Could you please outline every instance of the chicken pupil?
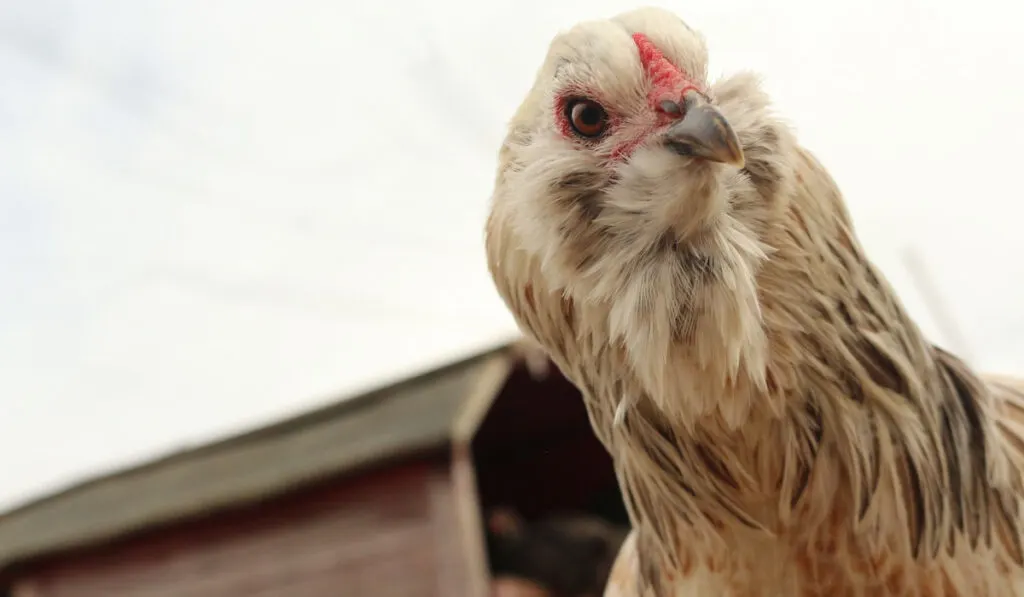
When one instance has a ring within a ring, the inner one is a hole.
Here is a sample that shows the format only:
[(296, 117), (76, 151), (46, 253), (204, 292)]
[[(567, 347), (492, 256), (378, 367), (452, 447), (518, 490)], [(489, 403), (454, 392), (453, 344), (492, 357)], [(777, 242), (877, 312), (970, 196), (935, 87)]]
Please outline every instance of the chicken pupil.
[(600, 108), (593, 104), (586, 104), (580, 114), (580, 119), (585, 126), (592, 126), (600, 124), (602, 117), (602, 112)]

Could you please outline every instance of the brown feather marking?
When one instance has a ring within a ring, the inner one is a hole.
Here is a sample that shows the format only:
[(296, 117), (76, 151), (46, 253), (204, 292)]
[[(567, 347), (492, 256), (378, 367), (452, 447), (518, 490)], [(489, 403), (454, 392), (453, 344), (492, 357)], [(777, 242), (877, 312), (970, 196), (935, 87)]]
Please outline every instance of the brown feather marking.
[(810, 454), (808, 461), (799, 463), (798, 475), (793, 494), (790, 500), (790, 508), (794, 510), (808, 487), (812, 472), (819, 456), (822, 438), (824, 434), (824, 425), (820, 408), (816, 401), (808, 398), (805, 410), (811, 422), (811, 434), (805, 440), (809, 446), (808, 450)]
[(551, 196), (555, 205), (561, 207), (561, 213), (565, 216), (559, 225), (559, 231), (566, 241), (566, 251), (578, 271), (582, 271), (592, 266), (596, 257), (596, 250), (602, 241), (601, 229), (592, 225), (603, 211), (603, 189), (608, 181), (608, 175), (602, 171), (585, 170), (583, 171), (570, 171), (551, 183)]
[[(773, 126), (763, 126), (743, 134), (744, 140), (746, 164), (742, 171), (748, 175), (755, 186), (763, 197), (771, 200), (775, 198), (781, 184), (785, 178), (782, 174), (782, 168), (773, 157), (772, 150), (780, 144), (780, 136)], [(752, 142), (756, 138), (756, 144)]]
[(900, 482), (904, 496), (903, 502), (907, 517), (908, 530), (911, 540), (911, 552), (914, 558), (920, 557), (923, 540), (929, 524), (923, 486), (917, 464), (910, 455), (910, 450), (905, 441), (904, 435), (896, 429), (893, 434), (901, 448), (897, 463), (898, 470), (902, 472), (900, 476)]
[(1021, 543), (1020, 515), (1018, 502), (1020, 489), (1019, 483), (1020, 471), (1015, 469), (1009, 487), (997, 487), (992, 485), (987, 475), (989, 454), (986, 441), (985, 414), (982, 410), (982, 401), (991, 399), (990, 390), (961, 360), (938, 347), (933, 347), (937, 362), (943, 370), (948, 386), (954, 391), (968, 435), (967, 449), (973, 469), (974, 478), (969, 491), (976, 515), (967, 520), (974, 523), (969, 525), (967, 533), (973, 547), (982, 541), (991, 548), (994, 540), (999, 542), (1013, 561), (1019, 566), (1024, 566), (1024, 550)]
[(524, 287), (523, 291), (523, 295), (527, 306), (531, 311), (536, 309), (536, 305), (534, 300), (534, 296), (533, 285), (528, 282)]
[(680, 274), (689, 280), (685, 300), (680, 301), (680, 307), (673, 322), (672, 339), (677, 342), (691, 342), (696, 331), (698, 322), (708, 311), (708, 306), (699, 298), (708, 286), (715, 283), (720, 275), (721, 266), (714, 256), (695, 248), (680, 249), (674, 234), (667, 233), (662, 242), (663, 251), (673, 251), (678, 257)]
[(1024, 454), (1024, 438), (1021, 437), (1003, 421), (997, 421), (997, 425), (1004, 437), (1012, 446), (1015, 451), (1020, 454)]
[(872, 449), (869, 458), (869, 462), (870, 470), (867, 475), (869, 482), (865, 484), (860, 497), (860, 503), (858, 509), (858, 520), (863, 521), (868, 512), (874, 497), (878, 492), (882, 476), (880, 449), (881, 451), (880, 439), (877, 427), (878, 423), (875, 413), (869, 413), (869, 427), (872, 444)]
[(703, 464), (711, 474), (725, 482), (730, 487), (734, 489), (739, 489), (739, 485), (722, 460), (716, 456), (703, 444), (696, 444), (696, 451)]
[[(953, 521), (956, 528), (963, 529), (965, 525), (964, 510), (964, 497), (960, 489), (963, 483), (960, 453), (957, 449), (958, 443), (954, 434), (954, 429), (948, 407), (944, 405), (942, 412), (942, 433), (943, 449), (951, 456), (947, 463), (949, 479), (953, 508)], [(947, 546), (951, 555), (953, 551), (953, 543), (950, 539)]]
[(1024, 566), (1024, 547), (1022, 543), (1019, 522), (1019, 504), (1017, 500), (1017, 496), (1004, 493), (999, 493), (996, 497), (997, 514), (999, 519), (993, 525), (998, 539), (1007, 551), (1012, 560), (1019, 566)]
[(575, 336), (576, 332), (576, 319), (575, 302), (571, 297), (563, 295), (560, 303), (562, 316), (565, 323), (568, 327), (569, 336)]
[(909, 384), (899, 368), (894, 362), (891, 356), (885, 352), (872, 336), (862, 336), (856, 344), (855, 352), (860, 362), (865, 368), (871, 380), (881, 387), (901, 396), (908, 396), (910, 392)]
[(607, 176), (600, 172), (584, 171), (577, 171), (567, 173), (553, 183), (553, 195), (568, 203), (570, 207), (574, 206), (583, 220), (592, 221), (598, 218), (602, 211), (600, 191), (607, 181)]
[(966, 431), (966, 444), (958, 447), (968, 455), (972, 478), (965, 484), (951, 488), (954, 491), (961, 491), (963, 500), (970, 503), (970, 507), (966, 508), (971, 514), (964, 529), (968, 537), (972, 549), (976, 549), (980, 539), (989, 525), (987, 508), (988, 483), (984, 476), (987, 469), (987, 455), (982, 421), (975, 396), (982, 391), (976, 379), (972, 384), (961, 361), (941, 348), (935, 347), (936, 363), (941, 370), (946, 381), (945, 386), (952, 395), (947, 397), (948, 408), (954, 408), (960, 423)]

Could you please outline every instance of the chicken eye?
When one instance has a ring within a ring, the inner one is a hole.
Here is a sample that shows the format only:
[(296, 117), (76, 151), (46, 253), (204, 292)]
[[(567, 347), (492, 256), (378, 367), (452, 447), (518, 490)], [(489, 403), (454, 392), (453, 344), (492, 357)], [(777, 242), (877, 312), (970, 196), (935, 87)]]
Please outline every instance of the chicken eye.
[(601, 105), (591, 100), (577, 99), (566, 103), (566, 116), (574, 132), (581, 137), (590, 138), (596, 138), (604, 133), (608, 124), (608, 115)]

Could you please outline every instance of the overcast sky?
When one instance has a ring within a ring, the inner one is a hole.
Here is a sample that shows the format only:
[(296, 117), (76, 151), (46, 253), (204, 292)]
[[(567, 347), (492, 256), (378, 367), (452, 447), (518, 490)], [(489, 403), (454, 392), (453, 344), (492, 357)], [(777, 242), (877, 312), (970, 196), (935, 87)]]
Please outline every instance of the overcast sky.
[[(504, 123), (524, 94), (553, 34), (581, 19), (608, 16), (637, 5), (625, 1), (553, 2), (545, 0), (382, 2), (211, 0), (10, 0), (0, 3), (0, 481), (0, 509), (88, 476), (222, 436), (391, 380), (511, 337), (515, 331), (485, 272), (481, 232)], [(1024, 370), (1024, 274), (1019, 144), (1024, 135), (1024, 41), (1018, 33), (1024, 7), (998, 0), (866, 0), (826, 3), (819, 0), (663, 2), (707, 34), (713, 74), (756, 69), (805, 144), (821, 157), (843, 187), (866, 245), (934, 339), (967, 351), (978, 365), (1000, 371)], [(916, 251), (965, 337), (963, 344), (934, 321), (905, 264), (906, 251)]]

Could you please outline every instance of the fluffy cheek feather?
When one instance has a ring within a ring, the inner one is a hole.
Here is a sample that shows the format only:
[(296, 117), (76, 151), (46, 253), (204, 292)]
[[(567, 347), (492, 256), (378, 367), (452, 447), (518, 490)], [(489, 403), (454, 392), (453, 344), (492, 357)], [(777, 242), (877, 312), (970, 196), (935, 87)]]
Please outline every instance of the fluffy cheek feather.
[[(610, 188), (600, 222), (623, 240), (608, 256), (611, 262), (627, 264), (614, 279), (604, 276), (594, 289), (612, 305), (609, 323), (611, 337), (623, 341), (651, 397), (685, 397), (691, 404), (655, 402), (675, 420), (688, 413), (674, 412), (683, 407), (704, 415), (719, 407), (732, 428), (741, 423), (750, 408), (745, 399), (713, 404), (703, 399), (719, 394), (723, 386), (750, 386), (763, 390), (765, 341), (755, 279), (768, 250), (756, 238), (755, 233), (734, 217), (732, 201), (750, 189), (740, 176), (727, 177), (717, 164), (690, 162), (660, 148), (643, 148), (622, 168), (618, 184)], [(694, 370), (685, 371), (679, 363), (694, 363)], [(697, 383), (711, 381), (712, 387), (697, 387)]]
[[(743, 202), (754, 190), (740, 175), (724, 176), (719, 166), (688, 161), (657, 146), (640, 146), (627, 162), (607, 164), (556, 139), (536, 140), (532, 144), (517, 147), (517, 160), (506, 171), (502, 194), (494, 203), (494, 220), (508, 223), (508, 233), (521, 245), (520, 259), (536, 259), (545, 287), (581, 305), (598, 306), (605, 316), (593, 331), (623, 347), (646, 393), (672, 420), (686, 420), (718, 410), (729, 427), (741, 425), (750, 411), (753, 391), (765, 389), (765, 340), (754, 279), (767, 251), (753, 232), (733, 215), (733, 201)], [(735, 389), (736, 400), (711, 402), (725, 386)], [(511, 287), (540, 283), (526, 274)]]
[(516, 160), (510, 163), (504, 174), (506, 183), (493, 200), (492, 221), (504, 224), (501, 233), (513, 236), (524, 253), (532, 255), (539, 261), (542, 272), (552, 288), (570, 288), (573, 284), (574, 273), (581, 268), (586, 257), (585, 245), (598, 239), (597, 235), (588, 229), (595, 216), (601, 187), (605, 184), (608, 176), (597, 160), (573, 148), (569, 142), (561, 139), (542, 139), (516, 148)]
[(676, 244), (690, 243), (715, 226), (718, 219), (724, 215), (728, 207), (728, 194), (714, 166), (685, 159), (661, 147), (646, 145), (637, 148), (628, 160), (615, 168), (617, 182), (608, 189), (601, 216), (600, 223), (609, 230), (640, 247), (655, 246), (667, 233)]

